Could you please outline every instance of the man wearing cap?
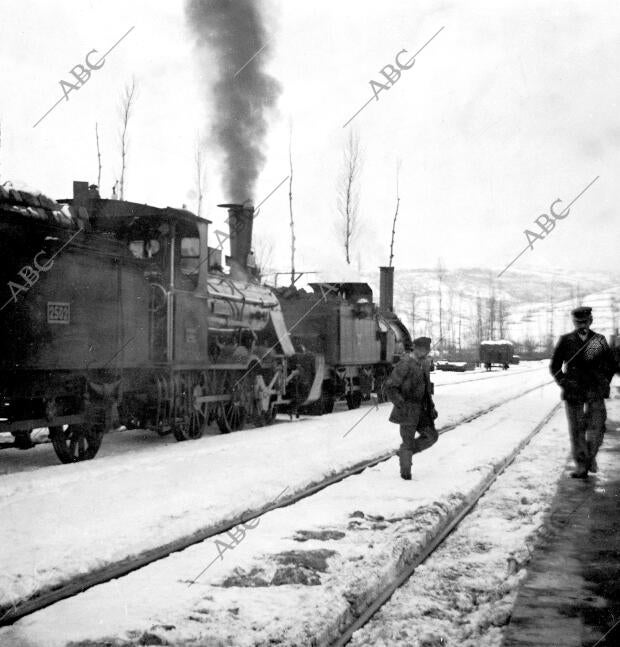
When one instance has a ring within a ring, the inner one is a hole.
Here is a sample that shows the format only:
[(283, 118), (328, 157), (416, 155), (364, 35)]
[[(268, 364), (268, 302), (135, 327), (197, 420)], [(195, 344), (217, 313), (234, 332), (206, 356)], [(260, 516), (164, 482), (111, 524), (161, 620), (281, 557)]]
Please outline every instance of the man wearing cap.
[(411, 480), (412, 455), (430, 447), (437, 441), (438, 435), (434, 425), (434, 420), (437, 416), (432, 397), (433, 387), (430, 381), (429, 364), (427, 357), (430, 351), (431, 340), (425, 336), (414, 340), (412, 354), (403, 358), (394, 368), (386, 383), (386, 393), (394, 405), (389, 420), (394, 423), (399, 424), (402, 441), (399, 452), (401, 478)]
[(605, 429), (606, 411), (604, 399), (609, 397), (611, 380), (617, 368), (613, 355), (604, 336), (589, 329), (593, 321), (590, 307), (579, 307), (572, 311), (573, 323), (576, 330), (561, 337), (554, 350), (550, 366), (550, 370), (557, 383), (561, 386), (568, 422), (572, 453), (576, 468), (570, 475), (574, 478), (586, 479), (589, 472), (597, 472), (596, 455), (602, 442)]

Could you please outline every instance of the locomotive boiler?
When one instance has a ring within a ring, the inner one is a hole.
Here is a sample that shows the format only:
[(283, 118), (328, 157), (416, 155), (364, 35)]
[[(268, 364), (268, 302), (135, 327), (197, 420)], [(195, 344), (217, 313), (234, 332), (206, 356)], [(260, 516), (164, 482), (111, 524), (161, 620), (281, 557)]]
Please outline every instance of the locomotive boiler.
[(208, 247), (208, 222), (183, 209), (160, 208), (129, 202), (100, 199), (96, 188), (75, 181), (73, 198), (55, 202), (41, 195), (0, 189), (0, 276), (4, 293), (0, 317), (3, 332), (0, 342), (0, 432), (11, 432), (18, 448), (30, 448), (32, 429), (48, 426), (53, 447), (62, 462), (90, 459), (98, 452), (104, 430), (121, 425), (153, 429), (161, 434), (173, 433), (178, 440), (199, 437), (206, 425), (216, 421), (222, 432), (235, 431), (249, 422), (256, 425), (270, 424), (278, 408), (292, 408), (310, 402), (318, 384), (316, 357), (296, 351), (287, 332), (281, 306), (272, 291), (255, 280), (247, 263), (251, 245), (253, 210), (249, 205), (227, 205), (231, 227), (229, 273), (223, 272), (221, 250)]

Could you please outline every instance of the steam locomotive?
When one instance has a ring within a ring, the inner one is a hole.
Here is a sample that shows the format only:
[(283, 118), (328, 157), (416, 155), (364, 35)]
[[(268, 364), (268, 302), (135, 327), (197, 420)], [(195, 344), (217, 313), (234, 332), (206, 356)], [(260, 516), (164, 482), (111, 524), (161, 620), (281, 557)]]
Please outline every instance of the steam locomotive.
[(411, 338), (407, 329), (393, 312), (393, 267), (380, 267), (380, 303), (378, 309), (374, 303), (372, 289), (365, 283), (311, 283), (312, 293), (285, 288), (277, 292), (294, 347), (300, 352), (310, 352), (322, 358), (323, 365), (320, 396), (309, 406), (303, 408), (304, 412), (319, 414), (330, 413), (338, 399), (345, 399), (349, 409), (355, 409), (375, 391), (379, 400), (384, 401), (383, 384), (391, 371), (393, 365), (411, 346)]
[(386, 301), (378, 308), (372, 301), (372, 290), (364, 283), (314, 284), (312, 295), (293, 289), (281, 293), (261, 284), (251, 262), (253, 207), (246, 205), (227, 204), (231, 255), (224, 259), (230, 271), (223, 272), (222, 249), (208, 246), (209, 221), (182, 209), (164, 208), (100, 198), (97, 190), (84, 182), (74, 182), (74, 198), (56, 201), (40, 195), (0, 187), (0, 273), (4, 294), (0, 308), (0, 432), (11, 433), (15, 448), (32, 448), (31, 430), (46, 426), (58, 458), (65, 463), (94, 458), (106, 430), (120, 426), (149, 429), (184, 440), (201, 436), (205, 426), (216, 422), (222, 433), (273, 422), (277, 412), (330, 412), (336, 398), (343, 397), (352, 409), (379, 387), (392, 365), (411, 344), (409, 333), (391, 310), (393, 268), (381, 269)]

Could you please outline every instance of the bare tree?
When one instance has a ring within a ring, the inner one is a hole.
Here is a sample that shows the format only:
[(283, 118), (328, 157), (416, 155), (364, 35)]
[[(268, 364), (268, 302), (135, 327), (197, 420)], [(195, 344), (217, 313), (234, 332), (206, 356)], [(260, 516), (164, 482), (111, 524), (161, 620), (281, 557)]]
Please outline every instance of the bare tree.
[(439, 339), (438, 343), (441, 349), (443, 346), (444, 333), (443, 320), (443, 282), (446, 275), (446, 271), (442, 263), (441, 259), (438, 259), (436, 271), (436, 275), (438, 280), (439, 321)]
[(337, 195), (337, 207), (342, 221), (342, 241), (344, 245), (346, 262), (351, 264), (351, 249), (352, 243), (358, 231), (359, 219), (359, 181), (361, 172), (362, 160), (358, 135), (350, 128), (344, 150), (342, 172)]
[(498, 323), (499, 335), (501, 339), (503, 339), (508, 336), (508, 318), (510, 313), (509, 310), (509, 305), (503, 299), (499, 298), (498, 301)]
[(493, 275), (489, 272), (489, 286), (488, 309), (487, 334), (489, 339), (493, 339), (495, 334), (497, 301), (495, 285)]
[(393, 257), (393, 249), (395, 236), (395, 232), (396, 222), (399, 210), (400, 199), (399, 192), (399, 177), (401, 164), (400, 160), (397, 160), (396, 165), (396, 202), (395, 211), (393, 219), (391, 238), (390, 248), (389, 267), (392, 267)]
[(201, 217), (204, 189), (205, 160), (204, 160), (200, 134), (198, 133), (196, 137), (194, 161), (195, 163), (197, 203), (196, 216)]
[(289, 125), (289, 165), (290, 169), (289, 180), (289, 202), (290, 222), (291, 244), (291, 286), (294, 285), (295, 279), (295, 241), (296, 243), (294, 226), (293, 203), (293, 195), (292, 191), (293, 181), (293, 171), (292, 148), (292, 121)]
[(462, 347), (462, 318), (463, 320), (462, 311), (462, 296), (459, 292), (458, 309), (458, 333), (457, 337), (458, 341), (458, 352), (461, 353)]
[(446, 324), (445, 324), (447, 340), (450, 348), (450, 352), (453, 352), (456, 346), (455, 340), (454, 311), (453, 304), (454, 306), (454, 291), (452, 287), (448, 285), (448, 294), (447, 301), (448, 305), (446, 315)]
[(555, 288), (553, 279), (552, 279), (549, 286), (549, 305), (547, 313), (548, 322), (547, 329), (547, 339), (553, 342), (554, 334), (554, 327), (555, 305), (555, 297), (554, 290)]
[(483, 312), (482, 301), (481, 297), (477, 294), (476, 303), (476, 342), (479, 346), (482, 340), (483, 326)]
[(131, 85), (127, 84), (124, 89), (121, 105), (120, 115), (121, 119), (121, 130), (120, 134), (121, 154), (120, 189), (120, 200), (124, 200), (125, 190), (125, 181), (126, 161), (128, 149), (128, 133), (127, 135), (128, 126), (134, 104), (136, 88), (135, 79), (132, 78)]
[(100, 190), (101, 186), (101, 158), (100, 145), (98, 131), (98, 124), (96, 121), (95, 127), (96, 143), (98, 163), (97, 186)]
[(258, 276), (261, 277), (268, 273), (268, 270), (271, 268), (274, 246), (272, 241), (266, 238), (259, 236), (255, 236), (253, 246), (255, 265)]
[(432, 311), (431, 300), (427, 296), (426, 304), (426, 308), (425, 331), (425, 336), (432, 338), (433, 334), (432, 325)]
[(412, 299), (411, 303), (412, 307), (412, 315), (411, 313), (412, 326), (411, 331), (412, 329), (412, 337), (416, 338), (415, 337), (416, 315), (416, 293), (412, 291)]

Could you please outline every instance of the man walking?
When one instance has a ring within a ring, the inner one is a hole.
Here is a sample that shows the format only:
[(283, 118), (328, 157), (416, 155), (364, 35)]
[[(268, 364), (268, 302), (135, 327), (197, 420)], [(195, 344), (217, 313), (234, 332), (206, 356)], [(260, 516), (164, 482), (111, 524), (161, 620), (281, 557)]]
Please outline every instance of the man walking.
[[(433, 387), (430, 381), (429, 364), (427, 357), (430, 351), (431, 340), (425, 336), (414, 340), (412, 354), (404, 358), (396, 365), (386, 383), (386, 393), (394, 405), (389, 420), (394, 423), (399, 424), (402, 441), (399, 452), (401, 478), (411, 480), (412, 455), (430, 447), (437, 441), (438, 435), (434, 425), (434, 420), (437, 416), (432, 397)], [(415, 437), (417, 431), (419, 438)]]
[(606, 410), (604, 399), (609, 397), (611, 380), (617, 368), (613, 355), (603, 335), (596, 333), (590, 329), (593, 319), (591, 315), (592, 309), (588, 307), (578, 307), (571, 312), (575, 331), (562, 336), (555, 348), (549, 369), (557, 383), (561, 386), (568, 422), (572, 453), (576, 469), (571, 474), (572, 478), (586, 479), (589, 472), (597, 472), (596, 455), (602, 442), (605, 430)]

